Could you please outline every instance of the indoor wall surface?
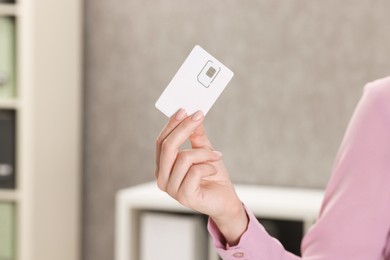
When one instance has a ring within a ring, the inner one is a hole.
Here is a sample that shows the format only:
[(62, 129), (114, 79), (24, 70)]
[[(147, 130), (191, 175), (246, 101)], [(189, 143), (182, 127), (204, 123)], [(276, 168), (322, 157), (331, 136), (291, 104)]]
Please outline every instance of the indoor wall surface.
[(85, 0), (85, 114), (83, 230), (83, 260), (111, 260), (114, 256), (114, 221), (115, 195), (118, 190), (143, 182), (153, 180), (155, 138), (168, 119), (153, 105), (194, 45), (199, 44), (231, 69), (236, 75), (207, 116), (205, 122), (210, 138), (216, 149), (222, 152), (232, 178), (237, 183), (324, 188), (331, 173), (333, 161), (349, 120), (367, 82), (390, 74), (390, 15), (390, 1), (382, 0), (295, 0), (220, 0), (210, 1), (156, 0), (115, 0), (107, 1)]

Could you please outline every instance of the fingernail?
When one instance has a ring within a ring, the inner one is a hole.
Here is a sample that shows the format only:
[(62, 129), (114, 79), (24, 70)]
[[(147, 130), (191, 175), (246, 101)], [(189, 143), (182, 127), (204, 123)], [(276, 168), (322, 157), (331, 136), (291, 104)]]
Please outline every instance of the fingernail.
[(180, 120), (179, 121), (185, 118), (186, 117), (186, 113), (185, 109), (181, 108), (177, 113), (176, 116), (176, 120)]
[(221, 152), (217, 151), (213, 151), (214, 153), (220, 157), (222, 157), (223, 154)]
[(198, 121), (201, 120), (204, 116), (202, 112), (201, 111), (197, 111), (192, 117), (193, 122), (194, 121)]

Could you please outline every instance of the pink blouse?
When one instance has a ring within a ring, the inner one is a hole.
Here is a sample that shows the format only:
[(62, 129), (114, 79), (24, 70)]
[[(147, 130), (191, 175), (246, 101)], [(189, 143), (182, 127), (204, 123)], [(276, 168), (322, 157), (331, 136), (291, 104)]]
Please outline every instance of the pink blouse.
[[(365, 260), (390, 259), (390, 77), (368, 84), (349, 124), (336, 159), (332, 176), (326, 190), (325, 196), (318, 220), (305, 236), (301, 245), (302, 259), (317, 260), (321, 259), (338, 260)], [(238, 245), (228, 248), (223, 243), (223, 238), (214, 223), (210, 219), (208, 227), (218, 253), (224, 260), (250, 259), (255, 260), (289, 260), (301, 258), (286, 251), (280, 243), (269, 235), (248, 209), (249, 224)]]

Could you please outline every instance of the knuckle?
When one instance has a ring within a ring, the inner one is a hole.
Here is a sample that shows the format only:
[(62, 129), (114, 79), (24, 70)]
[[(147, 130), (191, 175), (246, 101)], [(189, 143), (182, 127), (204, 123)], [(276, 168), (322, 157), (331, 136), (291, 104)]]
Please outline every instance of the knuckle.
[(194, 165), (190, 168), (191, 174), (192, 175), (197, 175), (195, 176), (201, 175), (202, 171), (202, 168), (198, 165)]
[(166, 139), (162, 141), (161, 147), (162, 151), (166, 151), (169, 150), (172, 144), (170, 140), (168, 139)]
[(161, 179), (157, 179), (157, 185), (160, 190), (165, 191), (166, 191), (166, 189), (165, 185)]
[(191, 135), (189, 139), (193, 142), (198, 143), (201, 141), (201, 137), (198, 135), (195, 134)]
[(158, 147), (162, 142), (163, 141), (161, 137), (159, 136), (157, 137), (155, 142)]
[(182, 163), (186, 163), (190, 161), (190, 155), (189, 153), (185, 151), (181, 151), (180, 153), (179, 151), (178, 157), (177, 157), (180, 162)]
[(175, 193), (174, 189), (170, 186), (168, 185), (166, 188), (166, 192), (172, 197), (174, 198), (175, 197)]
[(176, 199), (180, 204), (185, 205), (187, 204), (187, 201), (183, 193), (182, 192), (178, 192), (177, 197), (176, 195)]

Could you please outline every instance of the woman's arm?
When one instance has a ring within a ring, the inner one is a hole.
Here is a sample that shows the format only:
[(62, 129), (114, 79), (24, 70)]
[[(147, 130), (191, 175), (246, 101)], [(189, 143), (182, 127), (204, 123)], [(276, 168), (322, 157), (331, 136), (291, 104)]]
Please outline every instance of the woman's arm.
[[(390, 209), (390, 78), (370, 84), (356, 110), (348, 128), (337, 157), (332, 177), (327, 189), (326, 195), (319, 219), (303, 241), (302, 254), (304, 259), (380, 259), (389, 254), (386, 244), (389, 235)], [(162, 131), (157, 141), (156, 152), (156, 174), (158, 186), (186, 206), (210, 216), (209, 229), (218, 252), (224, 260), (242, 259), (293, 260), (300, 258), (285, 251), (278, 241), (269, 236), (249, 211), (232, 210), (242, 207), (226, 171), (220, 153), (214, 152), (202, 126), (203, 116), (198, 114), (188, 117), (183, 111), (179, 111)], [(190, 139), (193, 148), (188, 150), (180, 150), (180, 146), (186, 139)]]
[(310, 259), (389, 259), (384, 257), (388, 253), (389, 247), (388, 239), (390, 228), (390, 77), (368, 84), (351, 120), (345, 135), (336, 159), (332, 176), (327, 188), (325, 197), (318, 221), (303, 241), (303, 257)]
[[(389, 240), (390, 230), (390, 78), (382, 80), (367, 85), (365, 92), (355, 111), (347, 130), (337, 156), (332, 176), (327, 188), (319, 219), (305, 237), (302, 246), (302, 259), (347, 260), (388, 259), (390, 255), (390, 244)], [(278, 241), (270, 237), (252, 214), (248, 211), (250, 221), (247, 229), (236, 246), (230, 248), (223, 240), (223, 236), (219, 231), (217, 226), (210, 219), (208, 228), (218, 252), (224, 260), (230, 260), (237, 259), (236, 255), (242, 255), (249, 259), (260, 259), (275, 260), (298, 259), (298, 257), (286, 252)]]

